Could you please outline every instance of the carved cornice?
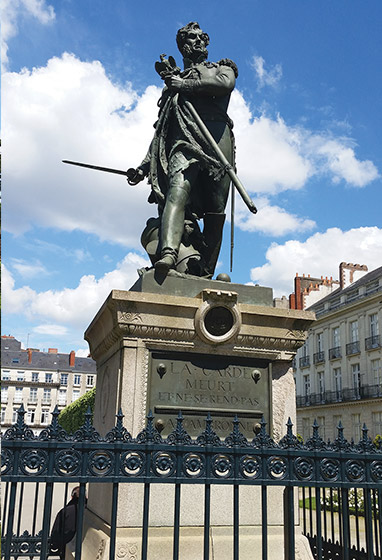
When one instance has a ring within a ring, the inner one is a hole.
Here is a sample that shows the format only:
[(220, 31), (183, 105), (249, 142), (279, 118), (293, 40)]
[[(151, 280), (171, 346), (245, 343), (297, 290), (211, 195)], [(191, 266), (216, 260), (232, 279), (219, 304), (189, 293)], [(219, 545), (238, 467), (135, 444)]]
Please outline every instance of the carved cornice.
[[(310, 313), (255, 306), (236, 304), (236, 294), (220, 292), (215, 294), (210, 290), (205, 290), (200, 298), (185, 298), (177, 296), (156, 297), (152, 294), (125, 292), (118, 292), (118, 298), (112, 293), (86, 332), (86, 338), (89, 342), (93, 359), (100, 360), (114, 346), (120, 343), (122, 339), (141, 340), (146, 343), (151, 342), (167, 344), (187, 343), (193, 348), (203, 346), (208, 354), (213, 347), (220, 346), (223, 353), (226, 345), (230, 346), (233, 352), (246, 352), (253, 355), (263, 352), (275, 357), (286, 352), (293, 355), (304, 343), (306, 336), (305, 325), (308, 329), (314, 316)], [(203, 317), (204, 306), (207, 310), (215, 306), (215, 300), (232, 312), (234, 327), (227, 340), (222, 337), (202, 336), (197, 327)]]

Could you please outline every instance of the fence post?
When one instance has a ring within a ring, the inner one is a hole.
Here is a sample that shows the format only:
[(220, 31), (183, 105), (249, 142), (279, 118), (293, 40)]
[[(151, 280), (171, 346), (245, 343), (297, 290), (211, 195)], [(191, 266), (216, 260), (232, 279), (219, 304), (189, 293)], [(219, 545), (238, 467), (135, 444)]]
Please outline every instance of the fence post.
[(294, 490), (293, 486), (286, 486), (284, 492), (284, 512), (283, 510), (284, 518), (284, 556), (285, 560), (295, 560), (295, 545), (294, 522)]

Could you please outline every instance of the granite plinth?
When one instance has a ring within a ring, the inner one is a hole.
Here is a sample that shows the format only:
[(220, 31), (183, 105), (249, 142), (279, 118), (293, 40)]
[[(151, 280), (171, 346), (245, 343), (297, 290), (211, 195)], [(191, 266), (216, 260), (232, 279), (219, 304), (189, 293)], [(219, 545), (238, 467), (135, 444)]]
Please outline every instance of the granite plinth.
[(214, 280), (187, 275), (182, 275), (174, 271), (170, 271), (166, 276), (161, 276), (156, 273), (154, 269), (149, 269), (143, 273), (134, 285), (130, 289), (130, 291), (173, 295), (171, 296), (195, 297), (205, 289), (232, 291), (238, 293), (238, 302), (273, 307), (273, 288), (249, 285), (245, 285), (222, 281)]
[[(198, 279), (185, 282), (183, 278), (169, 276), (159, 287), (173, 292), (147, 291), (154, 280), (149, 270), (129, 291), (113, 290), (85, 333), (93, 357), (97, 362), (97, 389), (93, 426), (103, 435), (115, 425), (115, 416), (122, 407), (125, 428), (135, 437), (144, 427), (149, 404), (153, 406), (153, 395), (161, 393), (160, 376), (178, 376), (178, 389), (173, 393), (166, 387), (166, 403), (160, 403), (162, 418), (167, 409), (184, 409), (179, 399), (208, 397), (215, 386), (220, 415), (227, 399), (239, 396), (248, 410), (246, 395), (239, 392), (240, 375), (249, 379), (253, 376), (254, 388), (258, 374), (269, 383), (269, 391), (263, 393), (269, 398), (268, 415), (273, 438), (278, 440), (285, 434), (288, 417), (295, 423), (295, 391), (291, 362), (297, 350), (304, 343), (306, 331), (314, 319), (314, 313), (271, 307), (272, 289)], [(100, 520), (100, 536), (96, 537), (91, 523), (85, 531), (85, 559), (94, 558), (94, 543), (98, 542), (96, 556), (106, 560), (112, 498), (111, 484), (97, 484), (90, 486), (87, 515)], [(125, 483), (119, 487), (117, 525), (118, 543), (139, 542), (139, 538), (127, 536), (139, 533), (142, 521), (142, 485)], [(220, 560), (219, 543), (225, 548), (224, 542), (232, 532), (232, 487), (220, 486), (213, 490), (211, 509), (211, 545)], [(153, 485), (150, 501), (150, 533), (164, 543), (173, 523), (174, 489), (169, 485)], [(200, 547), (202, 531), (195, 529), (203, 526), (203, 486), (184, 485), (182, 492), (181, 524), (192, 546)], [(261, 523), (261, 501), (258, 487), (243, 487), (241, 491), (240, 527), (259, 527)], [(268, 520), (282, 540), (284, 522), (282, 511), (283, 492), (281, 488), (269, 488)], [(209, 325), (210, 311), (226, 310), (229, 322), (224, 314), (218, 314), (218, 329)], [(215, 370), (210, 364), (214, 356), (217, 363), (227, 362), (225, 366)], [(207, 372), (212, 385), (201, 383)], [(206, 356), (206, 373), (199, 363)], [(158, 558), (169, 558), (164, 544), (163, 553)], [(237, 409), (231, 411), (240, 417), (240, 402)], [(222, 377), (220, 384), (217, 375)]]

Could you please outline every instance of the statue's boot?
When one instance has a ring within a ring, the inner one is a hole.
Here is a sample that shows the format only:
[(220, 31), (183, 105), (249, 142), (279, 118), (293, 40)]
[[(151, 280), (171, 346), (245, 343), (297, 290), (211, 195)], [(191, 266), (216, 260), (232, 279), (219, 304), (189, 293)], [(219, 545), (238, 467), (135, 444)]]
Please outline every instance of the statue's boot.
[(177, 259), (177, 253), (174, 249), (168, 248), (164, 248), (161, 253), (161, 257), (155, 264), (155, 270), (162, 274), (167, 274), (170, 269), (174, 269), (176, 265)]
[(223, 228), (225, 220), (225, 213), (206, 213), (204, 216), (204, 222), (203, 235), (205, 246), (203, 254), (205, 264), (204, 268), (206, 277), (212, 278), (217, 262), (220, 250), (222, 240)]

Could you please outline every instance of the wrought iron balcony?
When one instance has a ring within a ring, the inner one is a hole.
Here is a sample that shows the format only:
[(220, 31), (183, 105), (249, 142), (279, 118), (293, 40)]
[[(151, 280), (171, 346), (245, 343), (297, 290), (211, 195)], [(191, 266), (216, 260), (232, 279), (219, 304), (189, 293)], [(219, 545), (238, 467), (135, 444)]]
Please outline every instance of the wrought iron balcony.
[(342, 357), (341, 348), (342, 347), (338, 346), (329, 349), (329, 358), (330, 360), (337, 359)]
[(325, 361), (325, 355), (324, 351), (321, 351), (314, 354), (313, 355), (313, 360), (314, 364), (321, 363)]
[(308, 356), (301, 356), (299, 360), (299, 364), (300, 368), (310, 367), (310, 357)]
[(379, 335), (375, 335), (365, 339), (365, 346), (366, 350), (369, 350), (379, 348), (381, 347), (380, 342), (380, 337)]
[(308, 395), (297, 396), (297, 407), (302, 407), (335, 403), (338, 402), (347, 402), (351, 401), (375, 398), (382, 398), (382, 387), (379, 385), (367, 385), (354, 388), (346, 388), (339, 391), (326, 391), (322, 393), (313, 393), (307, 396)]
[(359, 353), (360, 351), (360, 343), (359, 341), (356, 341), (346, 344), (346, 355), (350, 355)]

